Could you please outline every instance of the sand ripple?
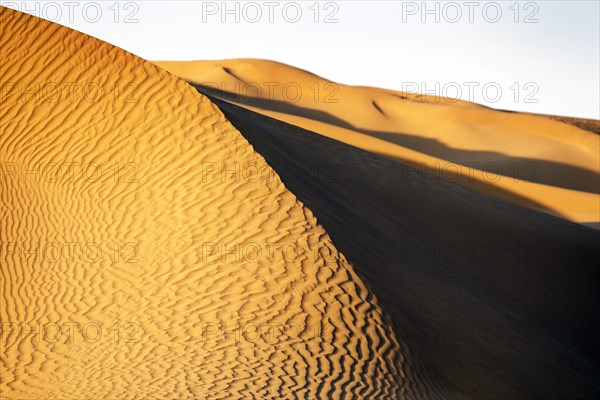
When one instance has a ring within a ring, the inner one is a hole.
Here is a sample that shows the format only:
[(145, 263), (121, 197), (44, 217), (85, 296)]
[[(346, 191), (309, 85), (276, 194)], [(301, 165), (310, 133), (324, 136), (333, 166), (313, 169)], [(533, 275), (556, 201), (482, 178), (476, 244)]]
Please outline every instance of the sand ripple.
[[(1, 305), (2, 336), (0, 365), (2, 397), (39, 399), (346, 398), (410, 398), (404, 378), (402, 351), (376, 301), (308, 209), (302, 205), (214, 105), (181, 80), (120, 49), (55, 24), (0, 7), (1, 43), (0, 161)], [(221, 172), (235, 170), (237, 165), (254, 165), (261, 172), (259, 178)]]

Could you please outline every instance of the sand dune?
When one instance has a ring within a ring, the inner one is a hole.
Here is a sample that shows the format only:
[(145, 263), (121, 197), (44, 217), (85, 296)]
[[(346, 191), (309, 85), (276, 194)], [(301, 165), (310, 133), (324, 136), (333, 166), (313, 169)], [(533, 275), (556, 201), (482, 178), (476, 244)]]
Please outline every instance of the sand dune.
[(284, 183), (316, 216), (392, 317), (400, 341), (407, 344), (416, 375), (436, 388), (426, 399), (440, 393), (442, 398), (462, 397), (476, 399), (594, 399), (600, 397), (600, 348), (597, 339), (600, 334), (599, 294), (600, 277), (595, 264), (600, 257), (600, 233), (577, 224), (469, 189), (410, 168), (401, 169), (391, 160), (231, 104), (214, 99), (227, 117), (279, 173)]
[(223, 61), (155, 62), (159, 66), (197, 85), (205, 92), (255, 111), (404, 163), (411, 163), (424, 171), (435, 171), (438, 175), (472, 188), (580, 223), (597, 223), (600, 219), (599, 197), (600, 175), (600, 137), (595, 133), (581, 128), (597, 128), (597, 121), (559, 120), (537, 115), (498, 111), (472, 103), (366, 87), (355, 87), (337, 84), (307, 72), (282, 64), (263, 60), (240, 59)]
[(431, 390), (418, 375), (410, 373), (411, 365), (376, 299), (359, 278), (312, 214), (283, 184), (279, 177), (212, 103), (185, 82), (120, 49), (67, 28), (1, 7), (0, 123), (1, 135), (0, 223), (1, 245), (0, 314), (1, 324), (0, 389), (3, 399), (121, 399), (376, 398), (426, 398)]
[[(497, 111), (465, 102), (448, 103), (381, 89), (335, 85), (312, 74), (277, 63), (253, 60), (159, 64), (197, 87), (125, 51), (65, 27), (0, 7), (0, 356), (0, 398), (5, 399), (293, 399), (571, 399), (600, 397), (600, 327), (597, 261), (600, 233), (574, 222), (598, 222), (598, 139), (593, 122)], [(295, 102), (279, 91), (252, 94), (253, 81), (265, 88), (294, 83), (305, 93)], [(463, 163), (498, 164), (503, 174), (486, 173), (485, 177)], [(440, 179), (436, 166), (462, 166), (455, 179)]]

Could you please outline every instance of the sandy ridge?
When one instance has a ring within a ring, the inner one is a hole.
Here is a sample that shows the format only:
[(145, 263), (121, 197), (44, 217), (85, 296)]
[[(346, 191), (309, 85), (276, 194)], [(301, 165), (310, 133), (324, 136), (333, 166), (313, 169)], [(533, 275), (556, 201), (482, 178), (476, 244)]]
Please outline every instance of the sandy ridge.
[[(408, 398), (419, 395), (417, 383), (404, 376), (402, 350), (376, 301), (308, 209), (302, 205), (213, 104), (186, 83), (123, 50), (58, 25), (0, 7), (2, 23), (0, 81), (4, 91), (9, 83), (48, 84), (93, 83), (104, 89), (92, 102), (81, 93), (52, 103), (12, 91), (3, 96), (0, 111), (0, 155), (5, 173), (0, 181), (2, 257), (0, 287), (2, 334), (0, 368), (2, 397), (59, 399), (166, 398)], [(235, 165), (255, 165), (270, 172), (256, 181), (234, 175), (207, 173), (207, 169), (224, 162), (235, 171)], [(74, 163), (102, 168), (103, 173), (92, 178), (79, 170), (54, 182), (46, 173), (52, 164)], [(236, 322), (244, 327), (281, 327), (252, 340), (240, 335)], [(12, 175), (13, 165), (28, 171), (41, 164), (41, 174)], [(56, 323), (63, 333), (55, 341), (47, 330)], [(90, 246), (99, 251), (94, 257), (82, 251)], [(38, 322), (43, 327), (21, 336)], [(257, 258), (253, 250), (270, 247)], [(116, 99), (113, 88), (124, 89)], [(295, 254), (284, 249), (292, 243)], [(99, 326), (101, 337), (92, 334)], [(69, 335), (63, 329), (74, 326)]]

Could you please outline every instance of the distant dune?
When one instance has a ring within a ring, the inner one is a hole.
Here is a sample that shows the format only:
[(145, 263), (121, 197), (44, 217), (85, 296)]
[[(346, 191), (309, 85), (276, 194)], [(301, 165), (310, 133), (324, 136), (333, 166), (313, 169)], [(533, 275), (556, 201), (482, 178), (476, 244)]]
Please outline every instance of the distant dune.
[[(425, 392), (418, 376), (412, 373), (389, 322), (373, 296), (307, 208), (282, 184), (280, 178), (212, 103), (185, 82), (124, 51), (80, 33), (31, 16), (0, 7), (1, 99), (0, 251), (1, 389), (2, 399), (111, 399), (386, 398), (414, 398)], [(229, 172), (250, 167), (261, 174), (250, 176)], [(60, 92), (65, 86), (73, 89), (67, 96)]]
[(271, 61), (247, 59), (222, 61), (156, 62), (161, 67), (195, 84), (205, 92), (255, 111), (400, 162), (411, 163), (422, 170), (430, 171), (466, 186), (530, 207), (551, 213), (576, 222), (592, 224), (600, 221), (599, 193), (600, 181), (600, 137), (597, 133), (598, 122), (500, 111), (472, 103), (368, 87), (355, 87), (337, 84), (302, 70)]
[(548, 118), (576, 126), (584, 130), (600, 134), (600, 120), (587, 119), (562, 116), (548, 115), (544, 114), (540, 114), (520, 113), (541, 117)]

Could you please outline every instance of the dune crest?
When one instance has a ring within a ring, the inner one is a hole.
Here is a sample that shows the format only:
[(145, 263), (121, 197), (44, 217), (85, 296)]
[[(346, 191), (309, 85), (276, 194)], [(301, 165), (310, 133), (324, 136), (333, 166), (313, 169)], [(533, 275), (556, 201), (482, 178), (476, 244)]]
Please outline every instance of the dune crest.
[(1, 7), (0, 48), (3, 60), (0, 66), (1, 103), (0, 248), (1, 390), (3, 398), (179, 398), (397, 398), (436, 397), (433, 389), (425, 388), (408, 372), (404, 352), (379, 305), (309, 210), (282, 184), (281, 180), (212, 103), (185, 82), (120, 49), (70, 29)]
[(600, 135), (582, 128), (597, 129), (598, 122), (501, 111), (463, 101), (367, 87), (356, 87), (338, 84), (291, 66), (266, 60), (236, 59), (223, 61), (155, 62), (159, 66), (195, 84), (201, 91), (260, 113), (418, 168), (480, 191), (580, 223), (594, 223), (600, 221), (599, 197), (600, 177)]

